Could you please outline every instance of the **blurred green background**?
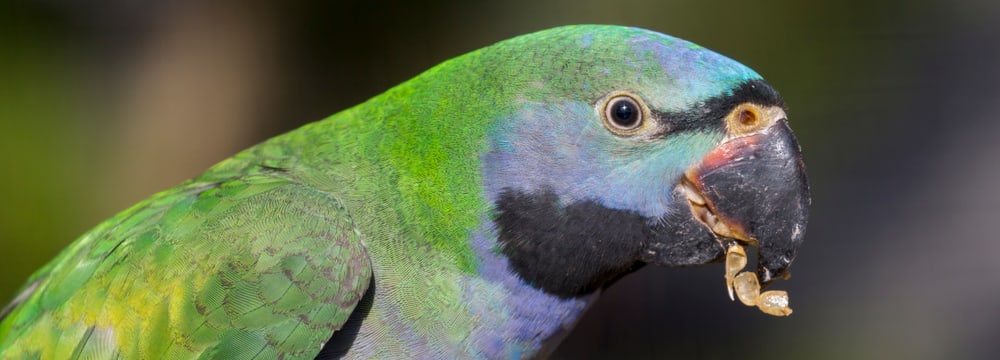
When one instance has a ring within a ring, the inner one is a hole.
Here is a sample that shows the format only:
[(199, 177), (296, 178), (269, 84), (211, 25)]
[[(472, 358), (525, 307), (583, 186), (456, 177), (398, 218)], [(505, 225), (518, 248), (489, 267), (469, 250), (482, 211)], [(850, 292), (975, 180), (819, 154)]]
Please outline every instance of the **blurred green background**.
[(847, 359), (996, 359), (1000, 353), (1000, 242), (994, 230), (1000, 221), (1000, 118), (1000, 4), (995, 1), (638, 1), (371, 2), (141, 1), (67, 2), (44, 0), (0, 2), (0, 265), (0, 299), (9, 299), (24, 279), (82, 232), (128, 205), (192, 176), (244, 147), (356, 104), (444, 60), (509, 37), (562, 24), (609, 23), (640, 26), (688, 39), (741, 61), (765, 76), (784, 96), (805, 154), (813, 189), (813, 209), (806, 243), (793, 267), (794, 277), (776, 286), (789, 291), (795, 315), (779, 320), (727, 300), (719, 266), (683, 269), (644, 269), (613, 286), (557, 351), (554, 358)]

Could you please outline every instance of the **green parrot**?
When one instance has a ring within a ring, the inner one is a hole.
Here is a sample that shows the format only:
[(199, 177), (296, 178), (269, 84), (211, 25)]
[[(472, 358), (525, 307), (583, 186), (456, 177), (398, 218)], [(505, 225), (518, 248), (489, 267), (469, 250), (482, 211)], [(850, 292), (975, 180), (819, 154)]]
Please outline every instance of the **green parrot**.
[(758, 248), (756, 275), (763, 286), (786, 276), (804, 236), (810, 197), (800, 148), (787, 123), (782, 99), (758, 74), (737, 62), (689, 42), (647, 30), (615, 26), (584, 25), (560, 27), (510, 39), (445, 62), (357, 106), (263, 142), (213, 166), (202, 175), (153, 196), (95, 226), (30, 277), (11, 303), (0, 311), (0, 359), (133, 359), (489, 358), (538, 358), (549, 354), (606, 286), (645, 265), (689, 266), (723, 261), (733, 244)]

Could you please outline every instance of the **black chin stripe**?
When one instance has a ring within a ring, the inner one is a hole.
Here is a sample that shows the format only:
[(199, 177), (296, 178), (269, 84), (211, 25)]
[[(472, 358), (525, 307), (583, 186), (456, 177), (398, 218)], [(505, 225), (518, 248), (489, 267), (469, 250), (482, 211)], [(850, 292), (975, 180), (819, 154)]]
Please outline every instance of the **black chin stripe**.
[(735, 88), (730, 94), (714, 97), (697, 104), (690, 109), (680, 112), (661, 112), (653, 110), (653, 117), (665, 124), (666, 131), (660, 136), (665, 136), (679, 131), (704, 129), (724, 131), (724, 123), (723, 118), (737, 105), (748, 102), (763, 106), (775, 106), (784, 107), (784, 102), (778, 93), (765, 81), (758, 79), (745, 82)]
[(622, 276), (641, 267), (638, 261), (643, 239), (650, 237), (650, 230), (645, 218), (635, 213), (607, 208), (593, 202), (580, 202), (563, 207), (558, 205), (557, 196), (551, 192), (532, 194), (506, 190), (501, 195), (496, 204), (497, 213), (495, 219), (502, 252), (508, 257), (514, 271), (526, 282), (546, 292), (565, 298), (582, 296), (609, 285)]

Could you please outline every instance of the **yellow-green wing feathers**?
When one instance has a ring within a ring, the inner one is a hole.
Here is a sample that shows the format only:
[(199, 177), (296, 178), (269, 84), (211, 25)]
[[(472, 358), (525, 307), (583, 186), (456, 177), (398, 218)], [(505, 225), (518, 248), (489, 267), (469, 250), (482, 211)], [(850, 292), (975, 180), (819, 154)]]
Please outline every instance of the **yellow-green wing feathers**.
[(347, 319), (369, 284), (371, 269), (365, 248), (346, 211), (329, 195), (282, 178), (263, 174), (217, 182), (192, 182), (157, 195), (97, 226), (33, 276), (0, 325), (0, 358), (275, 358), (312, 358), (326, 341)]

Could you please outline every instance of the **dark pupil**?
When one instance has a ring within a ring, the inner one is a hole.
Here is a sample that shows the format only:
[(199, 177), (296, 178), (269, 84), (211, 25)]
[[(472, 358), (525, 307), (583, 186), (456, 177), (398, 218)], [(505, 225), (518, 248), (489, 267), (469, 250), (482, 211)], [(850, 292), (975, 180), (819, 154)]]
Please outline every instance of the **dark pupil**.
[(621, 100), (615, 103), (613, 107), (613, 115), (615, 123), (623, 127), (630, 127), (635, 125), (638, 120), (638, 112), (635, 106), (631, 101)]

